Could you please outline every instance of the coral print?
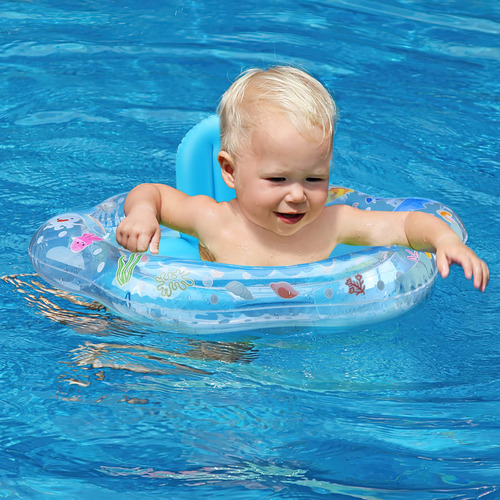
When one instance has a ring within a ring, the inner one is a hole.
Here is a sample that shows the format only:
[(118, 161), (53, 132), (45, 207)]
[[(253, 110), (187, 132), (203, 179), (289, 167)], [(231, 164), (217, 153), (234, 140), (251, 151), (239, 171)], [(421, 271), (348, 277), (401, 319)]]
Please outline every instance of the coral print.
[(81, 236), (75, 237), (72, 244), (70, 248), (72, 252), (78, 253), (82, 251), (83, 249), (97, 241), (102, 241), (102, 238), (99, 237), (92, 233), (85, 233)]
[(189, 271), (180, 269), (169, 272), (164, 272), (154, 278), (157, 284), (157, 288), (161, 293), (163, 297), (170, 297), (174, 291), (179, 289), (183, 291), (190, 287), (194, 285), (194, 281), (188, 278)]
[(408, 249), (406, 250), (409, 255), (408, 254), (408, 259), (414, 262), (418, 262), (419, 258), (419, 254), (417, 251)]
[(361, 274), (357, 274), (354, 278), (355, 279), (349, 278), (346, 280), (346, 284), (349, 288), (348, 293), (351, 294), (359, 295), (361, 294), (365, 295), (365, 288), (364, 281)]

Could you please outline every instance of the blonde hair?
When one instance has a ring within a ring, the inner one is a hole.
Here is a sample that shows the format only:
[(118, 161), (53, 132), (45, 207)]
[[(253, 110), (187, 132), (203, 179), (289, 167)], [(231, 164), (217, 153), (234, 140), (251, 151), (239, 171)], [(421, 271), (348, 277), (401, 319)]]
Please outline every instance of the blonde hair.
[(252, 132), (258, 121), (258, 112), (262, 110), (262, 106), (273, 107), (290, 119), (299, 132), (304, 135), (316, 127), (323, 131), (323, 140), (333, 137), (337, 111), (334, 100), (322, 84), (306, 72), (290, 66), (276, 66), (266, 70), (256, 69), (250, 69), (241, 74), (223, 95), (217, 109), (220, 119), (221, 141), (221, 149), (236, 157), (244, 144), (248, 144)]

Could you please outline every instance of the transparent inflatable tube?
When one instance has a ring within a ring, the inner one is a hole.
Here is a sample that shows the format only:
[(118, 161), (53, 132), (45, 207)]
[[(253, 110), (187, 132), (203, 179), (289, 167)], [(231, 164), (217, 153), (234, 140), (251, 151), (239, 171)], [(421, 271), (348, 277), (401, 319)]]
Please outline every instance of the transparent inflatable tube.
[[(384, 320), (403, 314), (421, 302), (430, 292), (437, 273), (434, 255), (402, 247), (359, 248), (339, 245), (330, 258), (319, 262), (294, 266), (270, 267), (253, 267), (204, 262), (199, 259), (197, 240), (163, 227), (159, 255), (130, 253), (116, 244), (116, 228), (124, 216), (123, 205), (125, 194), (119, 194), (88, 210), (62, 214), (47, 221), (34, 235), (29, 248), (31, 260), (38, 274), (51, 284), (66, 291), (92, 298), (118, 314), (138, 323), (151, 323), (168, 330), (201, 334), (282, 327), (342, 327), (368, 324)], [(330, 186), (328, 204), (347, 204), (366, 210), (406, 211), (417, 210), (434, 214), (447, 222), (463, 241), (468, 237), (458, 216), (439, 202), (420, 198), (383, 199), (371, 196), (346, 188)]]

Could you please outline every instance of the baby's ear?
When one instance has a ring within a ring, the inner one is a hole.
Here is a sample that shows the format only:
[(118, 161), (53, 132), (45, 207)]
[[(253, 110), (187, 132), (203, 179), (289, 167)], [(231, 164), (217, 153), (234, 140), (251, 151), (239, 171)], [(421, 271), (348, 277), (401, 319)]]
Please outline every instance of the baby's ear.
[(221, 168), (222, 177), (227, 186), (234, 189), (235, 185), (235, 181), (234, 174), (235, 170), (234, 165), (234, 161), (232, 157), (227, 151), (220, 150), (217, 158)]

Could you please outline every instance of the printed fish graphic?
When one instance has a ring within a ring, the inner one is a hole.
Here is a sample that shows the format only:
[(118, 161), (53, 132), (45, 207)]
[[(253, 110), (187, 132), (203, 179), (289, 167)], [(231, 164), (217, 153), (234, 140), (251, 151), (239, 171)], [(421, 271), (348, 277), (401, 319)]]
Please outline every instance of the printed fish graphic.
[(83, 249), (97, 241), (102, 241), (102, 238), (99, 237), (92, 233), (85, 233), (81, 236), (74, 238), (72, 243), (70, 247), (71, 251), (78, 253), (82, 251)]
[(328, 191), (328, 195), (327, 202), (330, 202), (342, 197), (351, 192), (352, 194), (353, 190), (349, 188), (338, 187), (334, 187), (336, 188), (330, 188)]

